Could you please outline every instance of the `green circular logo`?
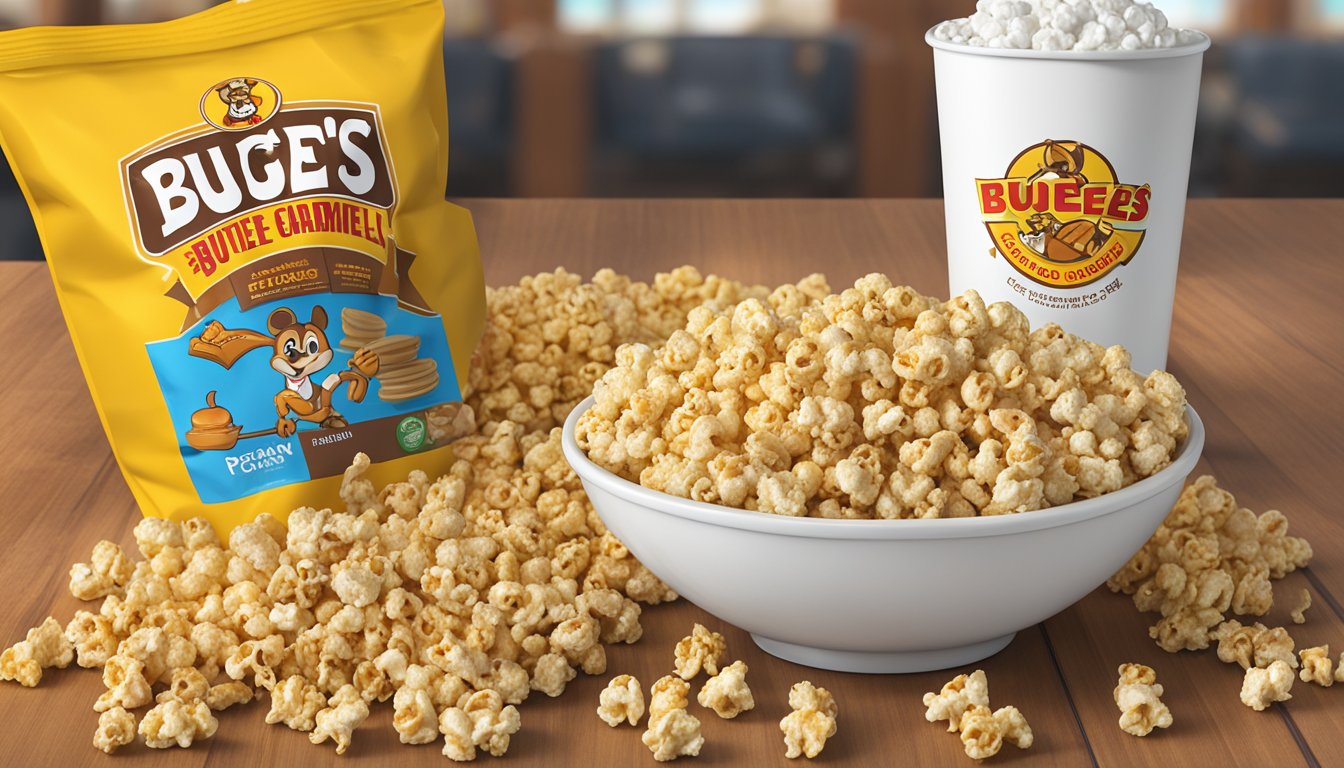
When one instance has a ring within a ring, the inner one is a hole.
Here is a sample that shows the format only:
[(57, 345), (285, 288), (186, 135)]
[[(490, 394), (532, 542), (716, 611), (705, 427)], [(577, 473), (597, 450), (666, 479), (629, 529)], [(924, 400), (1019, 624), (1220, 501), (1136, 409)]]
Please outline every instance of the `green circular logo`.
[(426, 424), (420, 417), (410, 416), (401, 420), (396, 426), (396, 437), (399, 444), (407, 453), (415, 452), (424, 446), (427, 434)]

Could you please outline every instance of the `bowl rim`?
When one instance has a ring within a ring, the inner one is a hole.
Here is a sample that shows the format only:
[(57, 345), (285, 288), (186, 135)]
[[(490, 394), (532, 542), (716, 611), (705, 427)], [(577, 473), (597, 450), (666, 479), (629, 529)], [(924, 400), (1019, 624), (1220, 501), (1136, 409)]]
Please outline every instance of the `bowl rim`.
[(1211, 39), (1208, 34), (1200, 30), (1189, 30), (1198, 34), (1197, 38), (1188, 43), (1164, 48), (1149, 48), (1132, 50), (1056, 51), (1032, 49), (992, 48), (940, 40), (933, 35), (937, 24), (926, 31), (924, 40), (931, 48), (946, 52), (977, 56), (1047, 60), (1097, 61), (1132, 61), (1176, 58), (1201, 54), (1211, 47)]
[(606, 470), (588, 458), (575, 439), (576, 422), (594, 403), (591, 395), (573, 408), (562, 428), (562, 453), (581, 480), (617, 497), (652, 511), (711, 525), (770, 534), (809, 538), (883, 540), (918, 540), (967, 538), (1018, 534), (1079, 523), (1133, 507), (1183, 481), (1193, 472), (1205, 444), (1204, 424), (1192, 406), (1185, 406), (1189, 433), (1170, 464), (1158, 472), (1120, 490), (1092, 498), (1033, 512), (981, 517), (895, 520), (857, 520), (783, 516), (734, 508), (684, 498), (646, 488)]

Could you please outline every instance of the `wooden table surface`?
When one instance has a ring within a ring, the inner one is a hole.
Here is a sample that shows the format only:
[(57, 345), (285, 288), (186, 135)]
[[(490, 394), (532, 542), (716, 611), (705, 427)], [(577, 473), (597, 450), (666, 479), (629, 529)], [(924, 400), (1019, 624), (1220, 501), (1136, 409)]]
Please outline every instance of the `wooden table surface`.
[[(1341, 463), (1344, 302), (1344, 201), (1192, 201), (1189, 205), (1170, 362), (1207, 424), (1208, 439), (1200, 472), (1213, 471), (1246, 507), (1281, 509), (1317, 552), (1312, 567), (1275, 584), (1279, 605), (1265, 621), (1289, 626), (1299, 648), (1325, 643), (1344, 651), (1344, 474)], [(1058, 616), (1019, 633), (1008, 649), (985, 661), (994, 705), (1018, 705), (1033, 725), (1037, 744), (1025, 753), (1007, 745), (993, 763), (1078, 766), (1197, 765), (1344, 765), (1344, 685), (1329, 690), (1298, 682), (1291, 701), (1258, 714), (1239, 703), (1240, 669), (1219, 663), (1212, 652), (1168, 655), (1147, 639), (1149, 621), (1126, 599), (1101, 588)], [(642, 279), (685, 262), (737, 279), (777, 284), (823, 270), (838, 288), (865, 272), (882, 271), (927, 293), (945, 293), (942, 206), (935, 201), (472, 201), (489, 283), (500, 284), (558, 265), (587, 275), (606, 265)], [(50, 612), (64, 622), (80, 605), (66, 593), (67, 569), (103, 537), (129, 545), (137, 512), (101, 434), (45, 269), (41, 263), (0, 263), (0, 388), (0, 569), (0, 641), (9, 645)], [(952, 672), (867, 677), (812, 670), (766, 656), (743, 633), (683, 601), (645, 610), (643, 641), (611, 650), (607, 676), (577, 679), (559, 700), (535, 696), (521, 707), (524, 726), (501, 765), (652, 765), (635, 728), (609, 729), (593, 713), (599, 689), (613, 674), (632, 673), (647, 685), (670, 668), (673, 644), (698, 620), (726, 632), (732, 656), (747, 661), (758, 708), (730, 722), (692, 704), (704, 724), (705, 747), (693, 764), (785, 765), (778, 721), (787, 711), (787, 689), (807, 678), (834, 691), (840, 708), (839, 731), (817, 762), (826, 765), (970, 765), (957, 737), (922, 719), (921, 694), (938, 688)], [(304, 734), (263, 723), (265, 700), (223, 713), (216, 738), (188, 751), (129, 747), (113, 758), (117, 764), (233, 765), (446, 764), (436, 747), (398, 745), (385, 704), (357, 732), (350, 753), (338, 760), (329, 744), (313, 748)], [(74, 667), (50, 671), (36, 690), (0, 683), (0, 766), (111, 765), (90, 746), (100, 675)], [(1175, 726), (1141, 740), (1120, 732), (1111, 693), (1117, 665), (1130, 660), (1156, 667)], [(1315, 604), (1304, 627), (1287, 623), (1287, 611), (1303, 586), (1311, 589)]]

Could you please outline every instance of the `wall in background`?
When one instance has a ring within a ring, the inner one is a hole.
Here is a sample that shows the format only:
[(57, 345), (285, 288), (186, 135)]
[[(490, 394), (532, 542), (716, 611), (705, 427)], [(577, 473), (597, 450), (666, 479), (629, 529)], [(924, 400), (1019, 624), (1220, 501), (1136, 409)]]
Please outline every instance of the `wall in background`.
[[(975, 10), (970, 0), (444, 0), (448, 23), (444, 46), (452, 140), (448, 194), (455, 196), (932, 196), (941, 195), (931, 56), (922, 33), (939, 20)], [(1344, 0), (1161, 0), (1174, 25), (1207, 29), (1216, 41), (1206, 60), (1191, 183), (1191, 195), (1262, 196), (1334, 196), (1344, 163)], [(152, 21), (173, 18), (213, 4), (214, 0), (0, 0), (0, 25)], [(0, 172), (0, 259), (37, 252), (30, 221), (7, 167)]]

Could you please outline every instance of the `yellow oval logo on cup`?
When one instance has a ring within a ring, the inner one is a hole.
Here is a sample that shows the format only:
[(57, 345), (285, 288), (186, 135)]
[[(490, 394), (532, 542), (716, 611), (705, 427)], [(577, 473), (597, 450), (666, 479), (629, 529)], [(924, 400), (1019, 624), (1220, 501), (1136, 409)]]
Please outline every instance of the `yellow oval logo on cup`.
[(241, 131), (262, 124), (280, 109), (282, 98), (278, 89), (268, 81), (249, 77), (237, 77), (222, 81), (210, 87), (201, 98), (200, 109), (203, 118), (211, 125), (225, 131)]
[(1134, 257), (1143, 239), (1151, 200), (1151, 187), (1120, 183), (1112, 164), (1098, 150), (1075, 140), (1047, 140), (1024, 149), (1010, 162), (1002, 178), (976, 179), (980, 211), (996, 250), (1021, 274), (1038, 284), (1070, 289), (1095, 282)]

